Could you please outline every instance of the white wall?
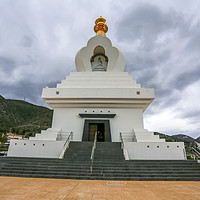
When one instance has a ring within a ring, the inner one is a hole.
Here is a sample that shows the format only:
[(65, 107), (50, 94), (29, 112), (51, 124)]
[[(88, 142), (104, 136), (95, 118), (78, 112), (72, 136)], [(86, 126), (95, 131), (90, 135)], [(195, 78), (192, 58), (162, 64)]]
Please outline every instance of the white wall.
[(184, 143), (182, 142), (125, 142), (125, 149), (127, 150), (130, 161), (131, 159), (140, 160), (184, 160), (186, 159)]
[(35, 157), (54, 158), (58, 158), (60, 155), (63, 149), (63, 144), (64, 146), (65, 141), (41, 141), (23, 140), (11, 140), (8, 153), (8, 156), (19, 157)]
[[(86, 109), (78, 108), (55, 108), (54, 113), (52, 128), (62, 128), (62, 131), (71, 132), (72, 130), (74, 140), (81, 141), (83, 132), (85, 118), (81, 118), (79, 115), (80, 113), (95, 114), (116, 114), (116, 116), (115, 117), (110, 119), (106, 118), (98, 118), (98, 120), (110, 120), (111, 133), (112, 141), (114, 142), (119, 141), (119, 132), (133, 132), (133, 128), (139, 129), (143, 129), (143, 113), (142, 109), (110, 109), (84, 108)], [(91, 118), (94, 119), (96, 118)]]

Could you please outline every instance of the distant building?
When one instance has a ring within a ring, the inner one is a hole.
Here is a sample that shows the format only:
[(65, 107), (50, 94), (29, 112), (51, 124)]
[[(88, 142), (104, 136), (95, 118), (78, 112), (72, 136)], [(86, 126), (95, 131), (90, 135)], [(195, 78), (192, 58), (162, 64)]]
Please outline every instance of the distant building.
[(8, 133), (6, 134), (8, 139), (6, 144), (10, 144), (10, 140), (20, 140), (24, 139), (24, 135), (17, 135), (14, 133)]

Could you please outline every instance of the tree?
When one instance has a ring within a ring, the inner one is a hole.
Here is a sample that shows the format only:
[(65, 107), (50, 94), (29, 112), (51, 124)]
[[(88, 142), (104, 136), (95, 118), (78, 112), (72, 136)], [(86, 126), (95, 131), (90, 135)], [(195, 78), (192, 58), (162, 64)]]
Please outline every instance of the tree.
[(22, 131), (22, 135), (25, 135), (26, 131), (24, 128)]
[(7, 138), (6, 134), (2, 133), (0, 133), (0, 143), (3, 144), (7, 142)]
[(19, 129), (16, 129), (16, 133), (18, 136), (19, 132)]

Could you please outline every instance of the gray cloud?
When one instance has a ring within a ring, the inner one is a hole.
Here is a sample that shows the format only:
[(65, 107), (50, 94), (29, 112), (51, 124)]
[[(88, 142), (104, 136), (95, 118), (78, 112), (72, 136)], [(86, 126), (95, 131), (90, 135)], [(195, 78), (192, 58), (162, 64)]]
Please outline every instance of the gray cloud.
[(1, 85), (2, 89), (1, 90), (1, 95), (2, 95), (7, 98), (13, 99), (18, 99), (25, 100), (34, 104), (46, 105), (46, 103), (41, 99), (42, 89), (46, 86), (48, 85), (50, 87), (56, 87), (57, 81), (53, 83), (54, 82), (46, 82), (48, 81), (42, 82), (33, 82), (26, 80), (22, 80), (24, 81), (20, 81), (18, 84), (10, 86), (5, 84), (6, 85)]
[(184, 72), (180, 73), (170, 85), (171, 86), (174, 88), (176, 88), (180, 90), (184, 88), (192, 83), (194, 83), (196, 81), (200, 80), (200, 65), (198, 66), (197, 67), (197, 68)]
[(15, 69), (16, 65), (16, 64), (15, 60), (14, 60), (10, 58), (0, 57), (0, 71), (1, 71), (5, 73), (10, 73)]
[(30, 48), (32, 46), (33, 42), (33, 38), (32, 38), (28, 35), (24, 35), (21, 40), (21, 45), (25, 47)]
[(118, 32), (118, 37), (120, 40), (124, 40), (125, 42), (129, 42), (135, 40), (140, 40), (141, 42), (140, 48), (142, 48), (149, 51), (153, 51), (152, 50), (154, 43), (159, 36), (161, 34), (166, 31), (169, 31), (176, 28), (177, 23), (179, 19), (175, 12), (171, 11), (167, 13), (163, 13), (159, 8), (151, 4), (150, 4), (144, 3), (146, 4), (141, 4), (138, 6), (129, 11), (121, 21), (119, 26), (121, 31)]
[[(200, 58), (195, 58), (195, 63), (191, 62), (192, 59), (185, 61), (186, 56), (191, 58), (192, 54), (187, 55), (188, 53), (188, 45), (195, 51), (197, 45), (192, 46), (192, 41), (196, 39), (198, 23), (191, 28), (192, 21), (186, 20), (181, 14), (177, 13), (173, 10), (171, 10), (164, 12), (155, 5), (147, 4), (140, 4), (140, 5), (132, 9), (121, 19), (117, 37), (125, 42), (140, 40), (141, 42), (131, 53), (130, 50), (126, 54), (128, 58), (128, 62), (126, 69), (145, 86), (153, 85), (155, 88), (159, 97), (168, 93), (169, 96), (169, 89), (165, 87), (171, 87), (171, 90), (179, 89), (181, 90), (190, 84), (200, 79), (200, 73), (198, 63), (200, 64)], [(158, 42), (160, 37), (163, 37), (161, 43)], [(181, 39), (185, 46), (180, 45)], [(150, 44), (147, 49), (144, 45), (148, 45), (148, 41)], [(183, 60), (186, 62), (181, 66), (180, 66)], [(192, 38), (194, 34), (196, 38)], [(172, 36), (169, 36), (171, 32)]]
[(185, 110), (183, 115), (180, 117), (185, 118), (189, 118), (189, 119), (193, 118), (198, 120), (199, 122), (200, 116), (200, 109), (199, 108), (196, 110)]

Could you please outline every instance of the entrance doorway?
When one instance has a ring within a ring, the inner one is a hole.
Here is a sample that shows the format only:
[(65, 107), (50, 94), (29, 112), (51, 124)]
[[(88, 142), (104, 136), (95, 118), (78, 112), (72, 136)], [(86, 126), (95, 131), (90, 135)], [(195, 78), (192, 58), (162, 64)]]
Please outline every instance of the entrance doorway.
[(93, 123), (89, 123), (89, 128), (88, 135), (89, 133), (88, 137), (88, 141), (94, 141), (95, 132), (96, 134), (97, 132), (97, 141), (100, 142), (104, 142), (105, 140), (105, 124), (103, 123), (99, 123), (97, 124)]
[(108, 120), (85, 120), (83, 133), (82, 140), (83, 141), (94, 141), (95, 132), (96, 134), (97, 132), (97, 141), (100, 142), (111, 142), (110, 124), (110, 121)]

